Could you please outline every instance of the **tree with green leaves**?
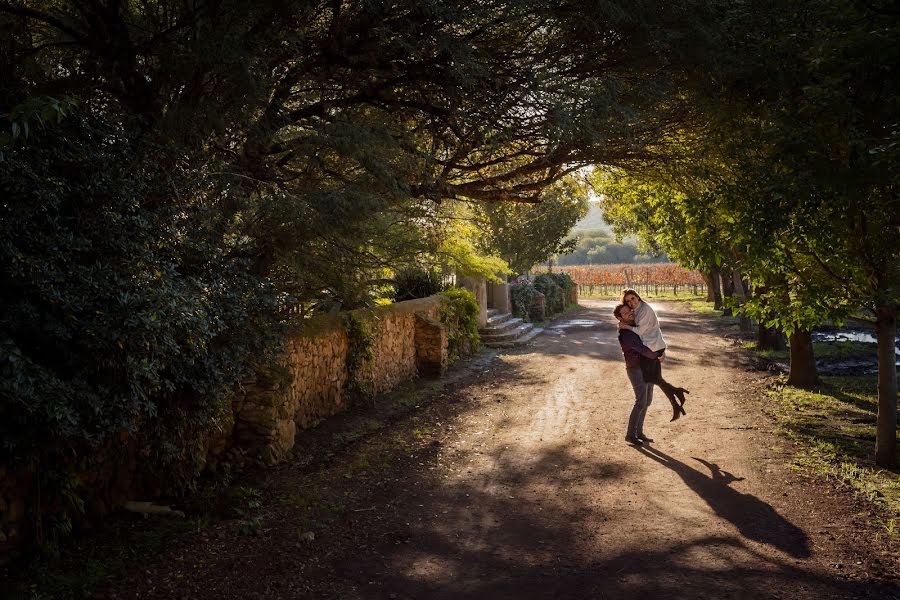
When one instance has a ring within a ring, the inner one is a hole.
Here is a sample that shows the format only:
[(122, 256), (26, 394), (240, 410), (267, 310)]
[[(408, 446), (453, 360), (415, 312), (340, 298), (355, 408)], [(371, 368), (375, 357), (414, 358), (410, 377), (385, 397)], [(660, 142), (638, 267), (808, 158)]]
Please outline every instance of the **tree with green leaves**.
[[(897, 385), (895, 362), (896, 317), (900, 294), (900, 199), (898, 192), (899, 131), (896, 120), (900, 104), (900, 82), (892, 74), (900, 61), (900, 29), (894, 8), (888, 2), (858, 3), (842, 0), (823, 0), (807, 3), (773, 2), (769, 10), (774, 26), (766, 27), (763, 50), (749, 45), (742, 49), (749, 58), (743, 68), (722, 73), (727, 86), (736, 80), (755, 89), (734, 107), (746, 113), (730, 122), (747, 122), (746, 115), (752, 115), (747, 137), (758, 141), (762, 152), (749, 162), (743, 182), (762, 193), (753, 196), (765, 200), (757, 210), (760, 236), (774, 232), (786, 240), (784, 262), (800, 275), (793, 304), (821, 314), (824, 304), (840, 313), (860, 306), (873, 316), (878, 340), (878, 411), (875, 459), (880, 466), (896, 465)], [(764, 65), (778, 60), (780, 77), (774, 82), (763, 74)], [(750, 40), (763, 38), (758, 26), (750, 29)]]
[(535, 265), (546, 261), (551, 256), (570, 251), (576, 240), (567, 239), (571, 228), (586, 214), (588, 203), (586, 187), (576, 179), (570, 176), (547, 188), (541, 197), (541, 202), (536, 204), (508, 203), (495, 203), (481, 204), (473, 206), (474, 218), (481, 228), (480, 245), (488, 252), (492, 252), (505, 259), (515, 275), (526, 273)]
[[(775, 0), (750, 7), (739, 4), (724, 8), (721, 33), (730, 32), (729, 41), (703, 71), (685, 82), (685, 89), (708, 122), (681, 144), (686, 159), (650, 170), (629, 172), (632, 182), (620, 195), (635, 213), (622, 216), (648, 231), (656, 228), (676, 258), (694, 260), (712, 248), (730, 248), (739, 254), (741, 270), (750, 278), (756, 293), (744, 309), (792, 334), (792, 383), (810, 384), (816, 379), (806, 331), (827, 319), (839, 320), (858, 307), (871, 312), (879, 341), (878, 412), (875, 459), (880, 466), (896, 465), (897, 390), (894, 349), (900, 281), (900, 207), (897, 191), (898, 153), (896, 117), (900, 100), (897, 78), (885, 75), (897, 69), (899, 27), (886, 3), (858, 3), (830, 0), (797, 4)], [(688, 251), (686, 256), (675, 249), (681, 242)]]

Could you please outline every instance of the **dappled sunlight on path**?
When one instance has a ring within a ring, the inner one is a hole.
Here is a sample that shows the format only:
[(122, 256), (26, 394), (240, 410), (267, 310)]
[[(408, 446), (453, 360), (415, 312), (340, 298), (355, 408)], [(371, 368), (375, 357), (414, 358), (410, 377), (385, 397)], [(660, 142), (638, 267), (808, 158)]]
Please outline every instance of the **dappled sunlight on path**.
[[(900, 597), (890, 583), (849, 579), (829, 568), (827, 558), (784, 481), (789, 475), (780, 460), (762, 451), (773, 442), (758, 427), (759, 415), (736, 400), (748, 381), (723, 340), (704, 323), (671, 306), (660, 311), (671, 354), (664, 367), (667, 379), (691, 389), (686, 416), (670, 424), (668, 402), (654, 400), (644, 428), (657, 441), (638, 449), (623, 442), (625, 424), (633, 400), (611, 314), (613, 303), (593, 301), (574, 318), (592, 322), (586, 327), (561, 328), (558, 335), (538, 337), (529, 347), (506, 351), (399, 424), (364, 441), (317, 473), (283, 469), (271, 486), (279, 496), (302, 498), (302, 503), (275, 505), (263, 520), (261, 537), (240, 539), (241, 554), (236, 554), (234, 539), (221, 538), (200, 567), (174, 575), (157, 566), (159, 598), (170, 597), (164, 590), (202, 589), (219, 597), (282, 598), (288, 590), (316, 590), (319, 598), (404, 600), (478, 598), (665, 599), (782, 598), (796, 600)], [(317, 530), (312, 544), (297, 544), (296, 533), (310, 527), (310, 503), (335, 516)], [(266, 557), (251, 580), (241, 576), (239, 565), (246, 556)], [(118, 587), (117, 598), (128, 597), (127, 586)]]

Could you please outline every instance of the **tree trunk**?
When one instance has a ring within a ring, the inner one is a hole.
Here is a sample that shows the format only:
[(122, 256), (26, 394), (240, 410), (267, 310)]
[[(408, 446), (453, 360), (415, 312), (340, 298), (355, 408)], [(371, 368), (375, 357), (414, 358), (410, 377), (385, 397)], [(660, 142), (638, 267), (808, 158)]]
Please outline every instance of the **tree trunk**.
[(706, 295), (705, 302), (714, 302), (714, 294), (712, 281), (712, 277), (707, 273), (701, 271), (701, 275), (704, 281), (706, 288)]
[[(734, 286), (731, 272), (727, 273), (721, 273), (723, 298), (727, 300), (732, 300), (734, 295)], [(728, 304), (723, 306), (723, 316), (733, 316), (731, 305), (729, 302)]]
[(722, 309), (722, 300), (720, 280), (720, 274), (718, 270), (712, 270), (707, 273), (702, 273), (707, 286), (707, 295), (706, 302), (714, 302), (714, 309)]
[(878, 466), (887, 468), (897, 466), (896, 448), (897, 444), (897, 380), (895, 350), (896, 322), (896, 308), (885, 306), (876, 308), (876, 327), (878, 370), (878, 408), (876, 428), (876, 450), (875, 461)]
[[(735, 268), (732, 273), (733, 281), (734, 294), (739, 306), (743, 305), (747, 300), (748, 295), (747, 290), (744, 285), (743, 277), (740, 268)], [(752, 332), (753, 326), (752, 320), (742, 312), (739, 314), (740, 322), (740, 331), (746, 333)]]
[(796, 387), (812, 387), (820, 383), (818, 378), (815, 359), (813, 351), (810, 331), (802, 331), (798, 330), (790, 335), (790, 370), (787, 384)]
[(744, 286), (742, 274), (740, 268), (735, 268), (732, 272), (732, 282), (734, 294), (740, 304), (742, 304), (746, 301), (747, 295), (745, 286)]
[(784, 334), (776, 328), (765, 327), (762, 323), (758, 323), (757, 346), (758, 350), (762, 350), (781, 351), (786, 349), (786, 340)]

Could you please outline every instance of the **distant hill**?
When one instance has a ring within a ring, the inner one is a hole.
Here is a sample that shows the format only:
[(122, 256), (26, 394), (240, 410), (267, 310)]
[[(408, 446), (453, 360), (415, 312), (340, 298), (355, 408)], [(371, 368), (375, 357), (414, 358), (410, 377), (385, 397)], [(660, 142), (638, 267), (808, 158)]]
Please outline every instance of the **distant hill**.
[(611, 229), (603, 218), (602, 212), (597, 203), (590, 201), (588, 212), (586, 216), (574, 225), (572, 229), (572, 233), (587, 231), (603, 231), (611, 234)]

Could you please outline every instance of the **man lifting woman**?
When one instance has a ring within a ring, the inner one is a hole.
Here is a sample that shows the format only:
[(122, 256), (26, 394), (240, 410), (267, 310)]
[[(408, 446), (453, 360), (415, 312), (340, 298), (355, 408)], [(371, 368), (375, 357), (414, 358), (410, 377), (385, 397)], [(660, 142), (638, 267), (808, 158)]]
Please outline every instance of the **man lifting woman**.
[(629, 418), (626, 441), (635, 445), (654, 442), (643, 431), (643, 425), (647, 410), (652, 401), (653, 387), (657, 384), (671, 402), (673, 409), (672, 422), (685, 413), (683, 406), (687, 390), (670, 384), (663, 379), (661, 373), (661, 364), (667, 347), (660, 328), (658, 318), (653, 308), (642, 300), (635, 290), (627, 289), (623, 292), (622, 303), (615, 307), (614, 315), (618, 321), (618, 336), (625, 360), (627, 373), (635, 394), (635, 402)]

